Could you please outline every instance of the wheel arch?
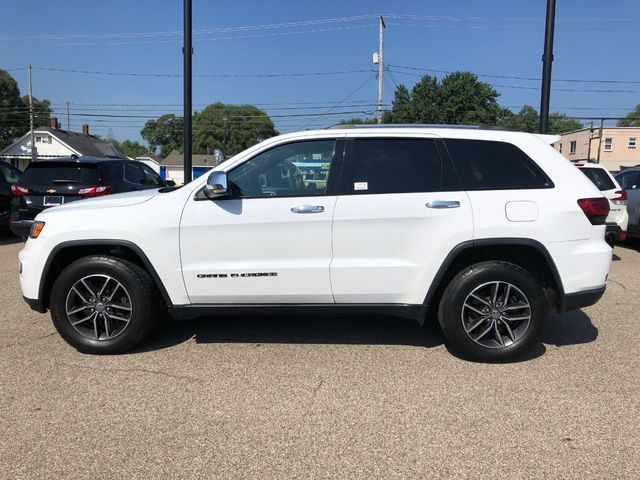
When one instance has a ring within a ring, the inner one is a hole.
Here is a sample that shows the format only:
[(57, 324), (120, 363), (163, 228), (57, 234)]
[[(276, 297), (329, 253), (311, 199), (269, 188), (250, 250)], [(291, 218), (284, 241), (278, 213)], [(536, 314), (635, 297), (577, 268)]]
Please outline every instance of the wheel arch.
[(172, 305), (169, 295), (154, 267), (146, 255), (140, 247), (132, 242), (125, 240), (76, 240), (64, 242), (54, 247), (46, 261), (41, 277), (39, 288), (39, 296), (40, 310), (44, 312), (49, 306), (49, 296), (54, 282), (64, 268), (74, 261), (90, 255), (107, 255), (127, 260), (139, 266), (149, 273), (155, 285), (167, 306)]
[(454, 276), (466, 267), (480, 262), (493, 260), (510, 262), (517, 265), (531, 273), (542, 285), (550, 306), (559, 312), (565, 311), (565, 296), (562, 281), (554, 260), (544, 245), (536, 240), (524, 238), (490, 238), (462, 242), (452, 249), (445, 259), (435, 276), (427, 292), (424, 302), (431, 314), (437, 310), (441, 297), (446, 287)]

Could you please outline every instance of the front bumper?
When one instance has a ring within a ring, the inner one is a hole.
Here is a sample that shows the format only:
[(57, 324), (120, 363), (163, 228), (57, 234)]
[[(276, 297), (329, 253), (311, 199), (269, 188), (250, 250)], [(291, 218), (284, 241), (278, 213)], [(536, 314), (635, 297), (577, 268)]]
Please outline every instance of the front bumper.
[(564, 297), (561, 301), (561, 311), (564, 312), (575, 310), (593, 305), (599, 301), (604, 294), (606, 289), (606, 285), (603, 285), (602, 287), (564, 295)]
[(10, 221), (10, 229), (15, 235), (23, 237), (27, 237), (29, 234), (34, 220), (22, 220), (18, 221)]

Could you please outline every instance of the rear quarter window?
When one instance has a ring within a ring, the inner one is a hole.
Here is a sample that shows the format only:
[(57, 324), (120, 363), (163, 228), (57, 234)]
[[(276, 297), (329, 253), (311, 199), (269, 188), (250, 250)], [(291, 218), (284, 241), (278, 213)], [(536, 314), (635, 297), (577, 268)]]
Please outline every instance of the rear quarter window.
[(516, 146), (506, 142), (458, 139), (446, 139), (445, 142), (462, 185), (465, 190), (526, 189), (553, 188), (553, 183), (536, 163), (532, 159)]
[(611, 190), (617, 188), (613, 181), (610, 177), (607, 172), (599, 168), (580, 168), (579, 170), (601, 191)]

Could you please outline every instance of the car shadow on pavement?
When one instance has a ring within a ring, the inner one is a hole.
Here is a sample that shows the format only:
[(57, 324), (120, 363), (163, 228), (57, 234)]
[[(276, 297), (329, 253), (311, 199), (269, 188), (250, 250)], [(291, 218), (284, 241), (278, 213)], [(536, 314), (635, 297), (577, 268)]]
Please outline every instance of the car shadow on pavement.
[(443, 344), (444, 338), (436, 322), (427, 322), (423, 329), (416, 321), (394, 317), (383, 316), (363, 317), (356, 316), (342, 317), (257, 316), (236, 316), (230, 317), (203, 318), (183, 321), (164, 320), (149, 339), (133, 351), (142, 352), (167, 348), (184, 342), (192, 338), (198, 343), (244, 343), (323, 344), (382, 345), (402, 345), (432, 348)]
[(23, 242), (22, 238), (14, 235), (12, 233), (8, 232), (0, 232), (0, 245), (8, 245), (15, 244)]

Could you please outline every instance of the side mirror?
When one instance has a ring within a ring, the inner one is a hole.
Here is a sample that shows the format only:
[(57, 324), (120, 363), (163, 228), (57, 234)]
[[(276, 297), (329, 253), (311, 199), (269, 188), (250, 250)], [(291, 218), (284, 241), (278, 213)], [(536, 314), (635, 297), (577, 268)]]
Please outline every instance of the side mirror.
[(171, 180), (165, 180), (165, 182), (166, 186), (171, 187), (175, 187), (176, 185), (175, 181)]
[(213, 199), (228, 195), (227, 175), (226, 172), (218, 171), (213, 171), (209, 176), (203, 190), (204, 195), (209, 199)]

